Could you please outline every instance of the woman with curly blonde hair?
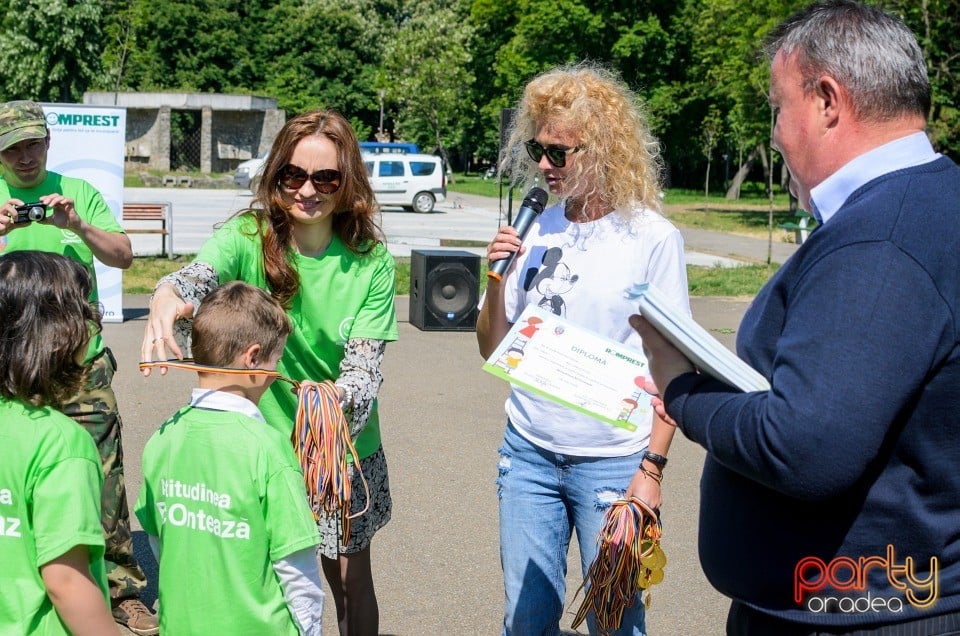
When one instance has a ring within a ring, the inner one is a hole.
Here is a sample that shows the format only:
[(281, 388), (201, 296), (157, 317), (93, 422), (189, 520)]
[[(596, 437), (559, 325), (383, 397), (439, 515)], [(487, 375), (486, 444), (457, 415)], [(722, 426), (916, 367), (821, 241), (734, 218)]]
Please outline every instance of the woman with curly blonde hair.
[[(586, 63), (547, 71), (528, 82), (517, 108), (502, 168), (515, 185), (527, 187), (541, 180), (558, 200), (539, 215), (522, 240), (514, 227), (502, 226), (486, 250), (490, 262), (518, 255), (501, 280), (490, 277), (478, 320), (477, 335), (481, 355), (488, 358), (527, 306), (532, 304), (641, 352), (643, 347), (627, 318), (637, 310), (623, 292), (635, 284), (651, 282), (675, 301), (678, 308), (689, 313), (683, 242), (678, 230), (660, 215), (659, 145), (650, 132), (637, 96), (613, 73), (597, 65)], [(584, 577), (597, 552), (597, 538), (606, 509), (618, 498), (635, 496), (657, 509), (661, 503), (660, 483), (674, 429), (656, 417), (643, 397), (630, 419), (636, 430), (612, 426), (513, 385), (506, 404), (507, 424), (499, 464), (500, 547), (505, 589), (504, 635), (558, 634), (565, 596), (566, 555), (574, 527), (578, 536)], [(644, 605), (636, 598), (616, 634), (637, 636), (645, 633)], [(597, 634), (596, 618), (588, 615), (590, 634)]]
[[(386, 460), (381, 444), (377, 397), (382, 380), (381, 367), (386, 342), (398, 339), (395, 309), (395, 265), (375, 220), (380, 212), (364, 167), (358, 141), (348, 121), (334, 110), (321, 109), (294, 117), (283, 126), (273, 144), (251, 208), (236, 213), (204, 245), (193, 262), (157, 282), (141, 348), (141, 360), (167, 359), (167, 349), (182, 358), (193, 313), (208, 293), (232, 280), (241, 280), (267, 290), (286, 309), (294, 326), (276, 370), (291, 380), (335, 381), (357, 454), (348, 458), (353, 497), (349, 504), (351, 514), (365, 513), (353, 519), (348, 537), (343, 535), (338, 515), (317, 510), (322, 537), (321, 563), (336, 605), (340, 634), (358, 635), (377, 634), (379, 613), (371, 568), (370, 544), (374, 535), (392, 516)], [(274, 383), (258, 404), (267, 422), (288, 436), (293, 433), (298, 398), (282, 383)]]

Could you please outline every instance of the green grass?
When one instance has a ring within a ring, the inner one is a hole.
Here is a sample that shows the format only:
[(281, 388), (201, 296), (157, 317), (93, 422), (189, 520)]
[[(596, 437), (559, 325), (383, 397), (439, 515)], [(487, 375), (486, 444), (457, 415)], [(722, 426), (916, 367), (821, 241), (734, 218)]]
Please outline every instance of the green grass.
[[(174, 170), (164, 171), (153, 169), (145, 169), (141, 170), (124, 170), (124, 188), (161, 187), (163, 176), (183, 176), (193, 178), (195, 187), (214, 188), (234, 188), (232, 180), (234, 172), (224, 173), (202, 173), (198, 171), (178, 171)], [(146, 175), (150, 182), (145, 182), (142, 175)]]
[[(452, 182), (448, 178), (447, 188), (449, 192), (477, 195), (494, 198), (498, 198), (502, 195), (499, 183), (496, 178), (485, 180), (479, 175), (473, 174), (467, 175), (460, 173), (456, 173)], [(508, 185), (504, 183), (503, 190), (503, 196), (506, 197)]]
[(687, 266), (688, 286), (690, 296), (754, 296), (778, 268), (779, 264), (774, 264), (771, 268), (764, 265), (747, 265), (731, 268), (692, 266)]
[(192, 261), (194, 255), (183, 255), (170, 259), (163, 257), (135, 257), (130, 268), (123, 272), (123, 292), (129, 294), (151, 294), (157, 281), (165, 275), (173, 272)]
[[(774, 272), (776, 267), (746, 265), (741, 267), (731, 268), (688, 266), (687, 271), (690, 294), (694, 296), (753, 296)], [(178, 269), (193, 259), (192, 254), (171, 259), (159, 257), (136, 257), (130, 269), (126, 270), (123, 275), (123, 292), (129, 294), (150, 294), (159, 278)], [(408, 296), (410, 288), (410, 259), (406, 257), (397, 257), (396, 294)], [(480, 294), (484, 292), (486, 285), (486, 260), (481, 258)]]
[[(758, 205), (768, 206), (768, 199), (764, 184), (757, 182), (745, 182), (741, 188), (740, 199), (735, 201), (726, 199), (724, 190), (711, 190), (710, 197), (705, 199), (703, 189), (688, 189), (674, 188), (666, 190), (664, 200), (665, 205), (676, 205), (703, 204), (706, 200), (709, 204), (726, 205), (747, 204), (751, 206)], [(775, 186), (774, 207), (789, 207), (789, 195)]]
[[(768, 210), (738, 208), (724, 209), (689, 208), (691, 209), (674, 210), (667, 212), (667, 217), (677, 225), (721, 232), (753, 236), (766, 239), (768, 235)], [(781, 241), (781, 236), (786, 231), (779, 228), (779, 224), (789, 221), (795, 221), (794, 215), (785, 209), (774, 209), (773, 222), (774, 241)]]

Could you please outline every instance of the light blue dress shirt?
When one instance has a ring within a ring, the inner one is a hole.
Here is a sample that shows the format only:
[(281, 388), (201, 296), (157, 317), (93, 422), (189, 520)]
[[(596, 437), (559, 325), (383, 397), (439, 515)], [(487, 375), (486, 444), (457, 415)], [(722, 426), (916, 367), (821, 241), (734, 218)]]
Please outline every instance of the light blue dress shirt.
[(810, 198), (813, 215), (822, 223), (826, 223), (840, 208), (851, 194), (865, 184), (880, 176), (899, 170), (931, 162), (939, 158), (940, 154), (935, 152), (925, 133), (918, 132), (887, 143), (853, 159), (811, 190)]

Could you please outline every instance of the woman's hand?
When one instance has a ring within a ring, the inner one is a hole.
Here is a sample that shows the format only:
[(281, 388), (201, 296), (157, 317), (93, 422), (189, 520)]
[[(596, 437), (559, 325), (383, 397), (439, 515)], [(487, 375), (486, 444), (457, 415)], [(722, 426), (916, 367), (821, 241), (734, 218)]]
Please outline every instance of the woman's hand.
[[(150, 307), (141, 348), (141, 362), (161, 361), (169, 359), (167, 352), (167, 346), (176, 358), (183, 359), (183, 354), (173, 335), (173, 326), (176, 320), (193, 316), (194, 310), (193, 304), (184, 302), (180, 297), (172, 284), (162, 284), (155, 291), (150, 302)], [(151, 371), (149, 367), (140, 369), (144, 376), (148, 377)], [(160, 367), (160, 375), (166, 375), (167, 367)]]
[(487, 258), (489, 263), (510, 257), (515, 252), (519, 255), (523, 253), (522, 240), (514, 227), (507, 225), (500, 227), (494, 238), (487, 247)]
[(625, 493), (624, 498), (629, 499), (632, 497), (639, 499), (648, 505), (653, 510), (658, 511), (662, 503), (662, 494), (661, 485), (658, 480), (647, 474), (642, 470), (638, 468), (633, 477)]

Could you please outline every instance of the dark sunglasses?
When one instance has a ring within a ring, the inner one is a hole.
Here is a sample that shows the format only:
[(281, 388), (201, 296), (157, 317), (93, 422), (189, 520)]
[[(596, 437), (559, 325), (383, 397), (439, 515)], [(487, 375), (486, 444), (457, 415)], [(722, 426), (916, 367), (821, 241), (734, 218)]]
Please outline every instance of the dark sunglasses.
[(310, 174), (298, 166), (291, 164), (287, 164), (279, 171), (279, 184), (285, 188), (293, 190), (299, 190), (309, 178), (317, 192), (324, 194), (334, 194), (340, 187), (341, 172), (331, 169), (320, 170)]
[(526, 151), (529, 156), (534, 162), (539, 163), (542, 157), (546, 155), (548, 162), (555, 167), (560, 168), (565, 166), (568, 155), (582, 150), (584, 146), (579, 146), (572, 148), (562, 148), (553, 146), (545, 147), (533, 139), (525, 142)]

